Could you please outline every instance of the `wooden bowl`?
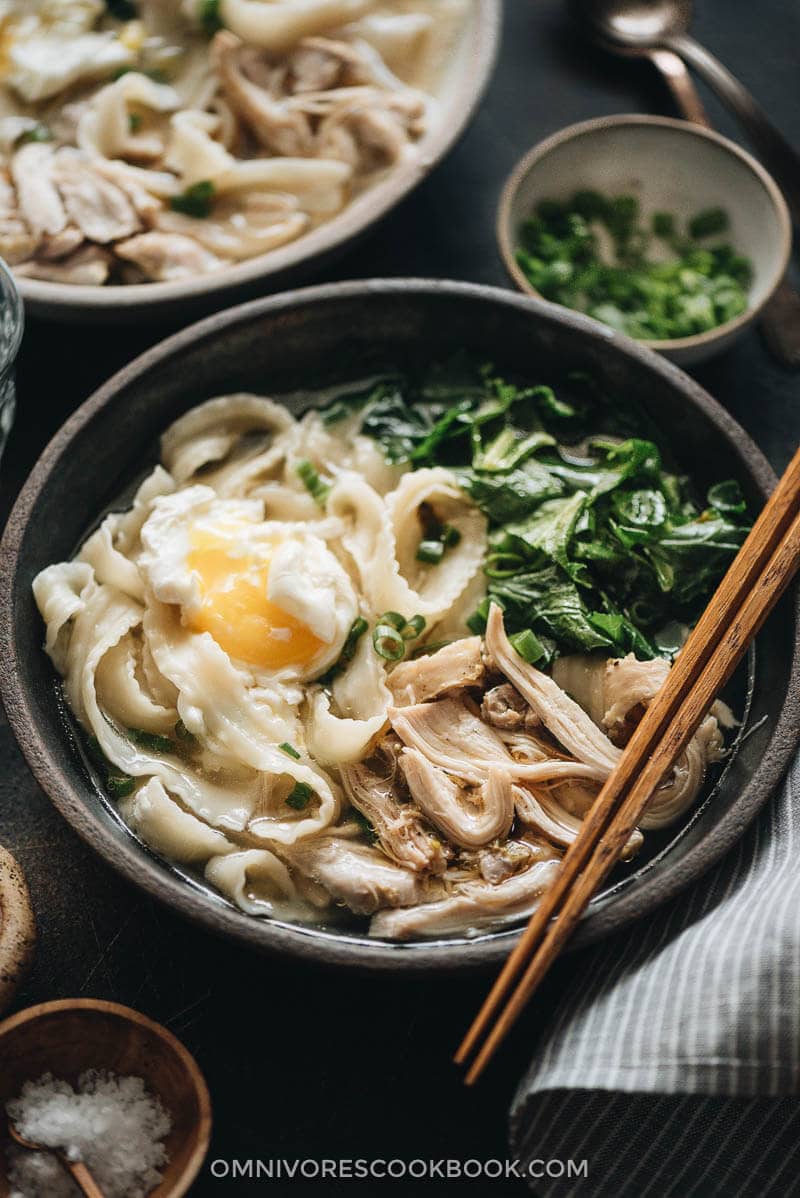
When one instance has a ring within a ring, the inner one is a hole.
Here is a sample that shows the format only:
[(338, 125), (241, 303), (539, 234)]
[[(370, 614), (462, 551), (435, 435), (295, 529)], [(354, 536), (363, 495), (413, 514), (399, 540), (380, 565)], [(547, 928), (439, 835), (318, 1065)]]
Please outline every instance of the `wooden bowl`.
[(0, 1013), (6, 1010), (28, 968), (34, 952), (36, 936), (36, 927), (28, 889), (20, 866), (8, 851), (0, 847)]
[[(201, 1167), (208, 1148), (211, 1129), (211, 1106), (208, 1090), (200, 1069), (185, 1047), (165, 1028), (132, 1009), (112, 1003), (88, 999), (69, 999), (36, 1005), (0, 1023), (0, 1109), (19, 1092), (25, 1081), (35, 1080), (48, 1071), (74, 1085), (86, 1069), (107, 1069), (121, 1076), (140, 1076), (160, 1099), (172, 1118), (172, 1129), (165, 1143), (170, 1162), (164, 1168), (164, 1179), (149, 1198), (178, 1198), (187, 1193)], [(0, 1198), (7, 1198), (10, 1191), (6, 1177), (7, 1130), (4, 1118), (0, 1123)]]

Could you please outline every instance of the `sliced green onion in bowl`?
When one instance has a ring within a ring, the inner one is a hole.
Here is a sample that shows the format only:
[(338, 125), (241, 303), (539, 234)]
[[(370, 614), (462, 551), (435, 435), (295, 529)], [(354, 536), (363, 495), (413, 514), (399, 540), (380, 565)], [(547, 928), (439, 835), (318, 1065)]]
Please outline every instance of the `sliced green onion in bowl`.
[(541, 659), (547, 656), (545, 649), (537, 636), (528, 628), (509, 637), (509, 642), (518, 654), (529, 664), (534, 664)]
[(416, 560), (426, 564), (438, 564), (444, 556), (445, 546), (442, 541), (436, 540), (422, 540), (419, 545), (416, 554)]
[(407, 641), (418, 638), (426, 627), (426, 619), (422, 616), (418, 614), (406, 622), (402, 630), (403, 639)]
[(324, 483), (312, 463), (307, 459), (302, 459), (295, 465), (295, 471), (314, 500), (320, 507), (324, 507), (330, 492), (330, 486)]
[(377, 654), (385, 660), (392, 662), (400, 661), (404, 656), (406, 647), (402, 634), (396, 628), (389, 624), (379, 623), (373, 633), (373, 646)]

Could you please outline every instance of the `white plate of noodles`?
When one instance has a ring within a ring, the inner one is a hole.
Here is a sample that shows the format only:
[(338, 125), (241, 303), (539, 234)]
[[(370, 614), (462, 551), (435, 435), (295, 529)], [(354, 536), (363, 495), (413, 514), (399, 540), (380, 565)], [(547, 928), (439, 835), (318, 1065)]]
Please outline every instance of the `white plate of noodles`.
[(0, 7), (0, 43), (6, 68), (0, 86), (0, 256), (10, 264), (26, 302), (35, 311), (81, 319), (149, 317), (254, 289), (265, 278), (285, 280), (374, 223), (424, 176), (459, 136), (481, 98), (494, 62), (500, 17), (498, 0), (78, 0), (5, 0)]

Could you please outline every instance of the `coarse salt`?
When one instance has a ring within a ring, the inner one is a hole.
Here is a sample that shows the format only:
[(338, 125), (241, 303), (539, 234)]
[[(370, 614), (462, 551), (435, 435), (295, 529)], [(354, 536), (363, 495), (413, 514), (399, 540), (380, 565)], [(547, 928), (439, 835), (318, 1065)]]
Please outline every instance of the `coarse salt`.
[[(6, 1104), (7, 1114), (22, 1137), (35, 1143), (63, 1151), (71, 1160), (83, 1160), (107, 1198), (145, 1198), (162, 1180), (160, 1169), (169, 1160), (163, 1141), (171, 1129), (171, 1119), (158, 1098), (150, 1093), (141, 1077), (119, 1077), (110, 1072), (90, 1070), (80, 1076), (76, 1087), (49, 1074), (24, 1085), (19, 1097)], [(9, 1151), (11, 1198), (71, 1198), (81, 1193), (54, 1155), (11, 1147)]]

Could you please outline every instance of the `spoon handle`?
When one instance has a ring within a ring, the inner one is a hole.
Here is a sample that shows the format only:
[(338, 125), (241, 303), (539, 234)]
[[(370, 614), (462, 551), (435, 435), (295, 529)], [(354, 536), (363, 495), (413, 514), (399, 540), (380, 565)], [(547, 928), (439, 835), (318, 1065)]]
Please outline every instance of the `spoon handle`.
[(744, 127), (767, 167), (781, 185), (795, 221), (800, 222), (800, 155), (776, 128), (745, 86), (714, 56), (688, 34), (676, 33), (665, 39), (664, 45), (676, 52), (692, 65), (731, 110)]
[(671, 50), (656, 48), (646, 51), (647, 56), (662, 76), (671, 93), (677, 107), (687, 121), (708, 128), (712, 127), (698, 92), (682, 58)]
[(79, 1161), (71, 1161), (62, 1156), (62, 1162), (83, 1194), (87, 1198), (105, 1198), (103, 1192), (97, 1184), (85, 1164)]

